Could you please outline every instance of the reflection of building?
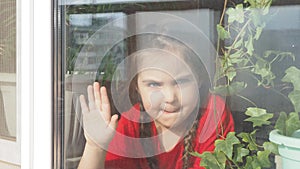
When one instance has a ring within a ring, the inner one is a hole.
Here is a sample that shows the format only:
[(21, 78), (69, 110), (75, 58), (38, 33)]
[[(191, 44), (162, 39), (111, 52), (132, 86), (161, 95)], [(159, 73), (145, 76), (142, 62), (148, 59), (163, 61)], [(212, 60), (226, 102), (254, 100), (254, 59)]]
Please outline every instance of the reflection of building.
[[(77, 48), (81, 45), (81, 50), (76, 53), (75, 56), (69, 55), (69, 57), (76, 57), (73, 64), (75, 64), (74, 71), (77, 72), (93, 72), (97, 71), (104, 59), (109, 60), (114, 64), (120, 63), (125, 56), (126, 51), (126, 47), (124, 42), (118, 42), (124, 39), (125, 35), (126, 29), (125, 21), (120, 19), (119, 21), (108, 23), (118, 17), (122, 17), (124, 15), (121, 13), (106, 15), (108, 14), (76, 14), (70, 15), (70, 32), (72, 33), (70, 39), (73, 39), (69, 45), (70, 48)], [(111, 57), (113, 58), (105, 59), (104, 57)]]
[(80, 44), (80, 45), (85, 43), (88, 39), (89, 37), (89, 33), (84, 31), (81, 32), (77, 31), (79, 32), (74, 32), (74, 36), (75, 42), (76, 44)]

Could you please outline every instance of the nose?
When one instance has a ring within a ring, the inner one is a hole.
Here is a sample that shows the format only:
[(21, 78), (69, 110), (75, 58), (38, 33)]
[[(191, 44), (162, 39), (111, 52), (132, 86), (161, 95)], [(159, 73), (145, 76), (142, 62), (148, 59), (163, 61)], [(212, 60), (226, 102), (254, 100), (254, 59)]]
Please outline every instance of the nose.
[(162, 93), (163, 91), (164, 102), (167, 103), (171, 103), (175, 102), (178, 98), (177, 99), (178, 95), (178, 89), (176, 87), (172, 86), (166, 86), (165, 88), (164, 86)]

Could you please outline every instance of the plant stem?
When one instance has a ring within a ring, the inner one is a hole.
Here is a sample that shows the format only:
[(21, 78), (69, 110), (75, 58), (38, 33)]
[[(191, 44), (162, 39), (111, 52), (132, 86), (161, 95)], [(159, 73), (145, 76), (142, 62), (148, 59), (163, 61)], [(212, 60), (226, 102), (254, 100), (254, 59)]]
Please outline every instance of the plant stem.
[[(217, 40), (216, 56), (216, 70), (217, 70), (219, 65), (218, 64), (217, 60), (218, 60), (220, 50), (220, 46), (221, 40), (219, 34)], [(221, 16), (219, 23), (219, 25), (223, 25), (222, 24), (226, 10), (226, 5), (227, 7), (228, 0), (224, 0), (223, 10)], [(217, 78), (218, 77), (214, 76), (213, 86), (215, 87), (217, 84)]]
[[(229, 163), (229, 164), (230, 168), (233, 169), (234, 169), (235, 166), (236, 168), (239, 169), (240, 169), (239, 165), (233, 160), (229, 158), (226, 156), (226, 158), (230, 161)], [(230, 163), (231, 161), (234, 165), (233, 167), (231, 163)]]
[(236, 93), (237, 96), (247, 101), (253, 105), (253, 106), (258, 107), (254, 102), (247, 98), (241, 95), (237, 94)]
[(219, 24), (222, 25), (222, 24), (224, 17), (226, 9), (226, 8), (228, 1), (229, 0), (224, 0), (223, 10), (221, 16)]
[(236, 37), (230, 48), (228, 49), (228, 53), (229, 55), (234, 46), (237, 42), (239, 38), (242, 34), (250, 22), (251, 20), (250, 18), (249, 21), (248, 19), (246, 23), (245, 23), (240, 31)]

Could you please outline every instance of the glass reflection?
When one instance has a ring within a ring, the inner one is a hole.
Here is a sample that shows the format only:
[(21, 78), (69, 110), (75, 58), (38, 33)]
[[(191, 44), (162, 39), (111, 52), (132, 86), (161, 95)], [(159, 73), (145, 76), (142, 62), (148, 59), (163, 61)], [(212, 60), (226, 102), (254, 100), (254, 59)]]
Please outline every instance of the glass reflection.
[[(85, 77), (98, 77), (102, 80), (105, 76), (105, 66), (99, 62), (106, 64), (115, 63), (119, 63), (122, 58), (128, 51), (128, 43), (121, 43), (117, 44), (116, 50), (111, 53), (107, 54), (107, 46), (110, 46), (114, 35), (109, 32), (102, 34), (94, 34), (97, 30), (109, 22), (116, 19), (121, 18), (129, 14), (125, 12), (121, 12), (123, 7), (107, 9), (107, 11), (97, 11), (100, 7), (109, 8), (109, 5), (98, 6), (95, 4), (116, 2), (123, 3), (120, 1), (95, 1), (62, 1), (66, 8), (63, 28), (63, 32), (65, 44), (64, 48), (65, 52), (63, 57), (66, 59), (65, 71), (64, 112), (64, 149), (65, 161), (64, 166), (69, 169), (76, 168), (81, 157), (85, 142), (82, 129), (77, 115), (80, 114), (78, 95), (85, 92), (87, 84), (75, 80)], [(284, 76), (282, 70), (292, 64), (299, 66), (300, 61), (298, 56), (300, 52), (300, 41), (298, 37), (300, 36), (300, 5), (293, 6), (277, 6), (271, 7), (270, 11), (272, 15), (267, 24), (261, 38), (256, 44), (258, 52), (262, 52), (268, 49), (273, 50), (277, 50), (288, 51), (296, 55), (296, 60), (292, 63), (290, 59), (285, 59), (276, 66), (274, 71)], [(180, 16), (185, 18), (197, 25), (210, 39), (215, 44), (216, 38), (215, 26), (218, 22), (220, 15), (220, 11), (207, 8), (202, 9), (178, 10), (158, 11)], [(267, 107), (272, 112), (277, 112), (280, 110), (289, 110), (292, 106), (287, 102), (280, 102), (277, 100), (279, 96), (277, 91), (253, 87), (255, 88), (249, 88), (243, 92), (243, 95), (256, 100), (259, 106)], [(247, 106), (249, 106), (247, 102), (240, 102), (240, 99), (233, 97), (229, 101), (231, 109), (235, 115), (237, 130), (248, 130), (248, 126), (241, 120), (245, 117), (239, 117)], [(143, 25), (144, 18), (140, 18), (133, 22), (124, 20), (114, 27), (117, 29), (126, 31), (131, 28), (136, 28)], [(94, 43), (87, 52), (81, 52), (83, 47), (88, 45), (90, 38), (106, 39), (105, 42)], [(77, 72), (74, 68), (76, 62), (82, 63), (85, 69)], [(237, 77), (243, 80), (247, 81), (251, 84), (252, 79), (247, 76), (241, 76)], [(265, 133), (261, 133), (258, 139), (265, 140), (267, 139), (266, 129)], [(74, 6), (84, 4), (91, 4), (83, 9), (78, 9)], [(186, 36), (193, 36), (193, 32), (185, 32)], [(106, 12), (112, 9), (117, 9), (118, 12)], [(83, 89), (79, 91), (73, 90), (75, 85), (77, 89)], [(93, 70), (99, 69), (96, 75)], [(139, 10), (130, 12), (138, 13)], [(147, 10), (152, 9), (148, 5)], [(132, 2), (143, 2), (141, 1), (129, 1)], [(207, 50), (207, 55), (211, 52)], [(211, 60), (206, 62), (212, 62)]]

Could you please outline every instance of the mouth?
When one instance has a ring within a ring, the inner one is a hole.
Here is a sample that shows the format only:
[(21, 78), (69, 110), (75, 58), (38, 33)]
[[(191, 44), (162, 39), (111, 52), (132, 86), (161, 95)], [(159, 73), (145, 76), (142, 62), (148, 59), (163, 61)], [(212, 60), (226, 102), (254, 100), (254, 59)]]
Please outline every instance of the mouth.
[(169, 110), (171, 109), (163, 109), (162, 108), (161, 113), (167, 114), (178, 113), (179, 111), (179, 109)]
[(177, 111), (165, 110), (161, 110), (165, 113), (175, 113)]
[(170, 107), (165, 104), (162, 104), (164, 105), (160, 107), (160, 113), (171, 114), (172, 113), (176, 113), (180, 111), (180, 108), (172, 107)]

